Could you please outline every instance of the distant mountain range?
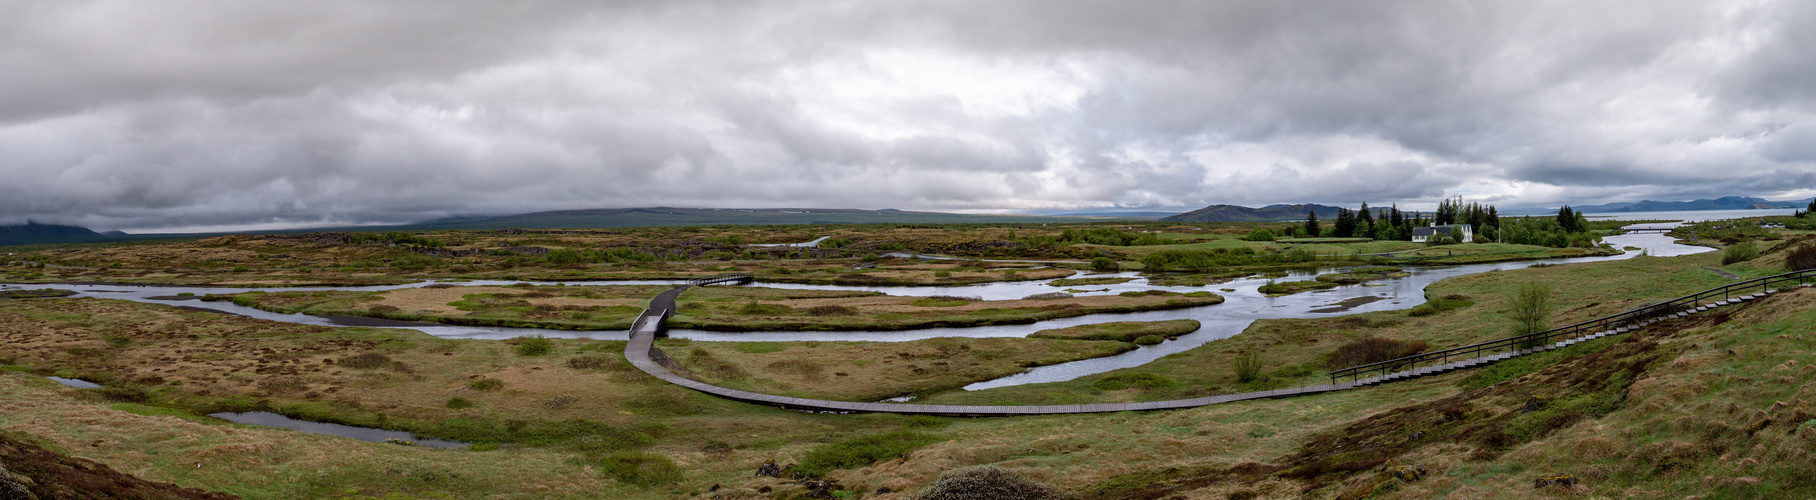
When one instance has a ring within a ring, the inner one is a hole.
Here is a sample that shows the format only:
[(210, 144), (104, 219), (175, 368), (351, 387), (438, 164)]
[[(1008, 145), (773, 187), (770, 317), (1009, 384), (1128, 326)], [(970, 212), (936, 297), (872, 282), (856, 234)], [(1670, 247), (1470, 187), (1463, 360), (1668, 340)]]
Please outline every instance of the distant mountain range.
[(1811, 199), (1784, 201), (1772, 201), (1759, 198), (1731, 196), (1714, 199), (1701, 199), (1690, 201), (1659, 201), (1645, 200), (1634, 202), (1624, 202), (1572, 207), (1578, 211), (1593, 213), (1719, 210), (1770, 209), (1805, 208), (1811, 203)]
[[(514, 228), (531, 229), (643, 227), (650, 226), (834, 224), (909, 224), (1082, 222), (1138, 218), (1133, 217), (958, 214), (887, 209), (877, 210), (800, 208), (754, 209), (720, 209), (648, 207), (634, 208), (551, 211), (501, 216), (462, 218), (394, 226), (370, 226), (273, 231), (254, 231), (246, 233), (273, 233), (410, 231)], [(120, 232), (98, 233), (83, 227), (29, 223), (24, 225), (0, 226), (0, 246), (37, 244), (158, 239), (185, 239), (237, 233), (164, 234), (132, 235)]]
[(888, 210), (798, 208), (750, 209), (721, 209), (649, 207), (637, 208), (552, 211), (503, 216), (445, 220), (385, 228), (361, 228), (356, 230), (415, 230), (520, 228), (531, 229), (640, 227), (647, 226), (803, 224), (915, 224), (960, 223), (1052, 222), (1078, 222), (1087, 218), (1079, 217), (1028, 215), (984, 215)]
[(1213, 205), (1186, 213), (1164, 217), (1159, 220), (1174, 222), (1279, 222), (1305, 219), (1308, 212), (1315, 213), (1320, 220), (1331, 220), (1336, 218), (1339, 207), (1314, 204), (1277, 204), (1259, 208), (1253, 208), (1231, 205)]

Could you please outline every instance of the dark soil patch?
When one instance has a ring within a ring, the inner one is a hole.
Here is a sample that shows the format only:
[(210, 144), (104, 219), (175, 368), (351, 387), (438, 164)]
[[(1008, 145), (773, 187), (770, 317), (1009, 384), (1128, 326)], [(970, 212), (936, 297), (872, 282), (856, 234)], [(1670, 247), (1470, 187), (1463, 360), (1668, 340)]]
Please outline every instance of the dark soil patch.
[(41, 500), (84, 499), (233, 499), (238, 497), (191, 488), (182, 488), (173, 484), (153, 482), (119, 472), (103, 464), (84, 459), (60, 455), (29, 442), (6, 435), (0, 435), (0, 466), (4, 466), (6, 472), (0, 472), (0, 495), (17, 492), (19, 487)]

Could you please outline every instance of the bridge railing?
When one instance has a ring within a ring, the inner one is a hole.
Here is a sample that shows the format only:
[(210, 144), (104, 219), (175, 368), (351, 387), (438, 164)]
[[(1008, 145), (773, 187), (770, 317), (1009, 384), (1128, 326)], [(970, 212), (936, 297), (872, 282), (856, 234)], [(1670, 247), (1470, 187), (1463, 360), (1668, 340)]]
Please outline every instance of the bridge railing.
[(1792, 272), (1735, 283), (1660, 302), (1612, 315), (1541, 332), (1505, 338), (1459, 347), (1428, 352), (1386, 361), (1355, 366), (1329, 372), (1329, 376), (1333, 384), (1346, 380), (1351, 382), (1375, 376), (1381, 376), (1418, 368), (1530, 349), (1603, 331), (1632, 326), (1698, 307), (1708, 301), (1720, 301), (1751, 293), (1805, 284), (1816, 283), (1816, 269)]
[(754, 275), (747, 273), (730, 273), (690, 279), (688, 280), (689, 284), (696, 285), (700, 285), (728, 281), (747, 281), (754, 280)]
[(633, 322), (629, 330), (629, 335), (633, 336), (649, 321), (658, 321), (666, 318), (670, 311), (666, 309), (653, 314), (651, 309), (645, 309)]

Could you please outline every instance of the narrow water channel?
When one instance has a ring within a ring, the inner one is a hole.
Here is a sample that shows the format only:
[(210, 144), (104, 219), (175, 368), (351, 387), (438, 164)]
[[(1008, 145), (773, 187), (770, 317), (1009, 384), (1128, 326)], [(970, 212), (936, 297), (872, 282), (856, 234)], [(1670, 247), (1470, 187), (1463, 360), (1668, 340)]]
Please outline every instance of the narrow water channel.
[[(942, 328), (887, 332), (818, 331), (810, 332), (716, 332), (672, 329), (669, 336), (702, 341), (906, 341), (942, 337), (1023, 337), (1038, 330), (1104, 322), (1194, 319), (1204, 324), (1198, 331), (1155, 345), (1143, 347), (1118, 355), (1035, 368), (1023, 373), (966, 386), (967, 391), (1022, 384), (1061, 381), (1106, 371), (1143, 365), (1166, 355), (1185, 351), (1238, 334), (1256, 319), (1319, 317), (1324, 315), (1406, 309), (1424, 303), (1423, 288), (1442, 279), (1476, 273), (1524, 268), (1539, 264), (1594, 262), (1631, 258), (1642, 253), (1662, 257), (1708, 252), (1712, 248), (1674, 244), (1673, 238), (1659, 234), (1636, 234), (1604, 237), (1605, 242), (1618, 248), (1638, 247), (1621, 255), (1408, 269), (1412, 276), (1272, 298), (1256, 290), (1271, 280), (1252, 277), (1204, 287), (1153, 286), (1135, 273), (1111, 274), (1136, 279), (1121, 284), (1072, 287), (1077, 295), (1115, 294), (1126, 291), (1158, 289), (1181, 292), (1210, 290), (1226, 298), (1224, 304), (1186, 309), (1120, 314), (1106, 314), (1049, 320), (1033, 324), (962, 328)], [(427, 286), (427, 282), (402, 285), (355, 287), (296, 287), (274, 288), (144, 286), (132, 285), (0, 285), (6, 288), (52, 287), (75, 290), (81, 296), (118, 299), (212, 309), (256, 318), (314, 325), (337, 326), (333, 319), (299, 314), (279, 314), (224, 302), (170, 301), (181, 294), (237, 293), (247, 291), (308, 291), (327, 290), (376, 291)], [(780, 288), (873, 291), (902, 296), (957, 295), (999, 300), (1065, 290), (1044, 280), (945, 287), (883, 287), (760, 283), (756, 286)], [(563, 338), (623, 339), (623, 331), (582, 331), (523, 328), (409, 325), (384, 327), (409, 328), (443, 338), (506, 339), (529, 335)], [(566, 285), (649, 285), (678, 284), (682, 281), (584, 281)], [(1272, 281), (1312, 280), (1318, 272), (1295, 272)], [(507, 285), (520, 281), (466, 281), (452, 284), (464, 286)]]

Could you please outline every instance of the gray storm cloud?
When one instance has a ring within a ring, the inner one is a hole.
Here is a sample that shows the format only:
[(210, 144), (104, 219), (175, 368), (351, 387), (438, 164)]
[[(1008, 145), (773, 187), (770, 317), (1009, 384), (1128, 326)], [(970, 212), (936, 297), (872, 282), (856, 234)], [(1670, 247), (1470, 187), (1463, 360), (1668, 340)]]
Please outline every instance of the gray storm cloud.
[(1801, 28), (1816, 22), (1816, 4), (1805, 2), (956, 2), (184, 2), (0, 0), (0, 175), (0, 223), (33, 220), (125, 229), (402, 222), (453, 215), (625, 206), (804, 206), (954, 210), (1013, 210), (1135, 206), (1186, 210), (1214, 203), (1368, 202), (1418, 207), (1452, 194), (1522, 205), (1725, 196), (1809, 197), (1816, 178), (1816, 36)]

